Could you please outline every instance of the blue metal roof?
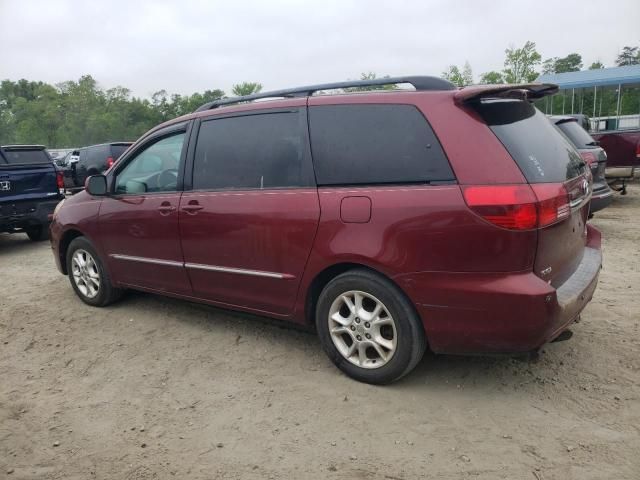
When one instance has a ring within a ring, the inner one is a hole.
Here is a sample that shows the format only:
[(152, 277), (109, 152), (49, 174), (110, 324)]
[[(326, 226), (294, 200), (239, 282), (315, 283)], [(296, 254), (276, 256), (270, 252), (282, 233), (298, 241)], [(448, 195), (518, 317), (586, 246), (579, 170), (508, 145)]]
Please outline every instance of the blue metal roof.
[(585, 88), (597, 86), (602, 86), (637, 83), (640, 84), (640, 65), (635, 65), (582, 71), (542, 75), (538, 77), (536, 81), (540, 82), (557, 84), (560, 89)]

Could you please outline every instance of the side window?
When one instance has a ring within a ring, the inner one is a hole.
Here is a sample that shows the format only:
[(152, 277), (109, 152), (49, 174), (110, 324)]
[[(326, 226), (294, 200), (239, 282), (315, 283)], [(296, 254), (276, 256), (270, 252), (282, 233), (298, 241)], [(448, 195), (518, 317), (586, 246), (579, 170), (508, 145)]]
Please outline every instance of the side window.
[(301, 118), (298, 112), (260, 114), (209, 120), (202, 123), (200, 127), (194, 160), (193, 189), (259, 189), (304, 186), (310, 185), (309, 175), (303, 164), (304, 156), (303, 152), (304, 144), (301, 134)]
[(184, 131), (163, 138), (147, 146), (136, 154), (116, 176), (116, 193), (125, 194), (134, 194), (176, 191), (180, 161), (185, 135)]
[(440, 144), (429, 124), (415, 106), (407, 105), (368, 105), (337, 105), (313, 106), (309, 108), (311, 144), (318, 185), (407, 183), (456, 180)]

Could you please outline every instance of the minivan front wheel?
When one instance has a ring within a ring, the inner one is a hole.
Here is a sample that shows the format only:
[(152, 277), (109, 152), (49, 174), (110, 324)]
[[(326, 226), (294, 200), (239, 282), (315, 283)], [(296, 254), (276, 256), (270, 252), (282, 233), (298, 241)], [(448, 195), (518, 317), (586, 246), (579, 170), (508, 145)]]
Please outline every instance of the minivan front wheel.
[(352, 270), (336, 277), (323, 290), (318, 301), (316, 313), (316, 326), (324, 349), (335, 365), (348, 375), (359, 381), (375, 384), (391, 383), (411, 371), (422, 357), (426, 348), (426, 341), (422, 325), (413, 307), (401, 291), (387, 279), (367, 270)]
[(84, 237), (76, 237), (68, 247), (66, 258), (68, 275), (74, 291), (83, 302), (93, 306), (105, 306), (117, 300), (122, 294), (121, 290), (113, 287), (107, 272), (92, 243)]

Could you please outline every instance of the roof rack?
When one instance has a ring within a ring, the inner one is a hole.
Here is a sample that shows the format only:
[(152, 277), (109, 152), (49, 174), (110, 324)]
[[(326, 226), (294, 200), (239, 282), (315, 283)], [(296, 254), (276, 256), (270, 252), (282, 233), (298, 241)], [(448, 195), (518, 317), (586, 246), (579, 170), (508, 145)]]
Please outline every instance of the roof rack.
[(323, 90), (331, 90), (358, 87), (363, 87), (398, 84), (411, 84), (417, 91), (440, 90), (455, 90), (457, 87), (449, 81), (436, 77), (430, 76), (408, 76), (404, 77), (393, 77), (353, 81), (347, 81), (313, 85), (273, 91), (212, 101), (200, 106), (195, 112), (205, 111), (223, 106), (265, 98), (279, 98), (306, 97)]

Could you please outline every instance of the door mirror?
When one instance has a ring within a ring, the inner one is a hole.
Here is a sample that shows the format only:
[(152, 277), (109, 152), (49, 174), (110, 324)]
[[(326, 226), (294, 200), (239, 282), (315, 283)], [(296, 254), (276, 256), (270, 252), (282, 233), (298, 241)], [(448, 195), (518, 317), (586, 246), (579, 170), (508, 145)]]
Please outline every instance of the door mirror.
[(85, 183), (85, 188), (87, 192), (91, 195), (96, 196), (103, 196), (107, 194), (107, 180), (105, 175), (94, 175), (88, 177)]

